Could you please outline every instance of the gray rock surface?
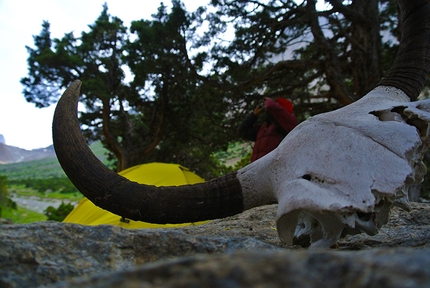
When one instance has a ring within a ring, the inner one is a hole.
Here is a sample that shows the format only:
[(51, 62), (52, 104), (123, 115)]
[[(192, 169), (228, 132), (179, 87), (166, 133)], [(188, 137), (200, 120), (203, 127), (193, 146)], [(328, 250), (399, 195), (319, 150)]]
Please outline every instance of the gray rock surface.
[(0, 287), (179, 287), (374, 287), (430, 287), (430, 205), (426, 203), (412, 203), (413, 209), (410, 213), (394, 208), (390, 222), (374, 237), (362, 234), (340, 239), (337, 248), (328, 250), (310, 250), (297, 246), (286, 246), (279, 241), (275, 226), (276, 204), (253, 209), (232, 217), (211, 221), (207, 224), (176, 229), (164, 229), (130, 230), (109, 226), (92, 227), (54, 222), (45, 222), (22, 225), (0, 224)]
[(51, 287), (93, 287), (97, 288), (116, 287), (239, 287), (344, 287), (352, 288), (357, 287), (429, 287), (430, 275), (426, 270), (430, 267), (430, 250), (421, 251), (409, 249), (379, 250), (374, 251), (345, 252), (323, 251), (261, 251), (237, 252), (230, 254), (207, 256), (186, 257), (181, 259), (148, 265), (121, 272), (107, 273), (86, 279), (80, 279), (75, 281), (58, 283)]

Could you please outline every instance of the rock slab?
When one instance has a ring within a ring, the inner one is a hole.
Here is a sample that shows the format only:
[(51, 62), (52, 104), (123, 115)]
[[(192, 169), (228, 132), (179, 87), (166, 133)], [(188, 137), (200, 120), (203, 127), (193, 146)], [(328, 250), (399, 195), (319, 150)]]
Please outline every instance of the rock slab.
[(287, 246), (280, 242), (275, 227), (276, 204), (253, 209), (232, 217), (211, 221), (207, 224), (176, 229), (153, 229), (131, 230), (106, 225), (93, 227), (55, 222), (43, 222), (24, 225), (0, 224), (0, 287), (200, 287), (430, 287), (430, 207), (428, 203), (414, 203), (410, 213), (394, 208), (390, 222), (375, 236), (361, 235), (348, 236), (340, 240), (337, 248), (328, 250), (310, 250), (295, 246)]

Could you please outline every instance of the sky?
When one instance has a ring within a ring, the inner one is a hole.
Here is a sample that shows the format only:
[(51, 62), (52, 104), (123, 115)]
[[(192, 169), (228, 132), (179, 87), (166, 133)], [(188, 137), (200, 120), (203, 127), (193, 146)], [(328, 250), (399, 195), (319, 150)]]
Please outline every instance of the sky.
[[(132, 20), (146, 19), (151, 20), (151, 14), (156, 13), (161, 1), (156, 0), (46, 0), (0, 0), (0, 128), (0, 132), (3, 136), (7, 145), (29, 150), (47, 147), (52, 144), (52, 135), (51, 131), (52, 121), (55, 105), (45, 108), (36, 108), (33, 104), (26, 101), (22, 93), (23, 89), (20, 79), (27, 76), (28, 72), (27, 61), (28, 55), (25, 45), (34, 48), (33, 36), (40, 34), (44, 19), (50, 23), (51, 38), (62, 38), (65, 33), (74, 32), (77, 37), (83, 31), (88, 31), (88, 25), (93, 24), (100, 14), (104, 3), (108, 4), (108, 11), (110, 15), (119, 17), (128, 28)], [(182, 0), (188, 11), (192, 11), (208, 2), (203, 0)], [(171, 0), (164, 0), (164, 4), (170, 8)]]

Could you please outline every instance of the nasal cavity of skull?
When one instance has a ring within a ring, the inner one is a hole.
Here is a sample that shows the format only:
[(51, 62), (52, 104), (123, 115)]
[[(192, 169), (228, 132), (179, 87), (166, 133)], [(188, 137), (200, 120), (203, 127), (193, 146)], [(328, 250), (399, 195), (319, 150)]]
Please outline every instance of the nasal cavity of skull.
[(373, 111), (369, 113), (377, 117), (381, 121), (396, 121), (405, 123), (416, 128), (419, 132), (421, 136), (427, 137), (427, 135), (422, 135), (426, 133), (428, 127), (428, 123), (425, 121), (421, 119), (416, 117), (414, 118), (409, 118), (405, 116), (404, 111), (407, 108), (403, 106), (393, 107), (390, 111), (385, 110), (379, 111)]
[(392, 108), (394, 109), (388, 110), (372, 111), (368, 114), (371, 114), (375, 116), (381, 121), (398, 121), (400, 122), (405, 120), (404, 118), (404, 114), (403, 112), (406, 107), (402, 106), (401, 106), (396, 107)]

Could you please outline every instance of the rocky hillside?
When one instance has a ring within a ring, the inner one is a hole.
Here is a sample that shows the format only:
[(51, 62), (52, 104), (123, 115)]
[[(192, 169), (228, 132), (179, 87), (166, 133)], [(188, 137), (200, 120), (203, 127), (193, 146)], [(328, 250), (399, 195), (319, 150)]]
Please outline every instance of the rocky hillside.
[(48, 147), (44, 148), (37, 149), (31, 150), (27, 150), (13, 146), (9, 146), (3, 143), (0, 143), (0, 164), (6, 164), (31, 161), (42, 159), (50, 157), (55, 157), (55, 153), (52, 145)]

